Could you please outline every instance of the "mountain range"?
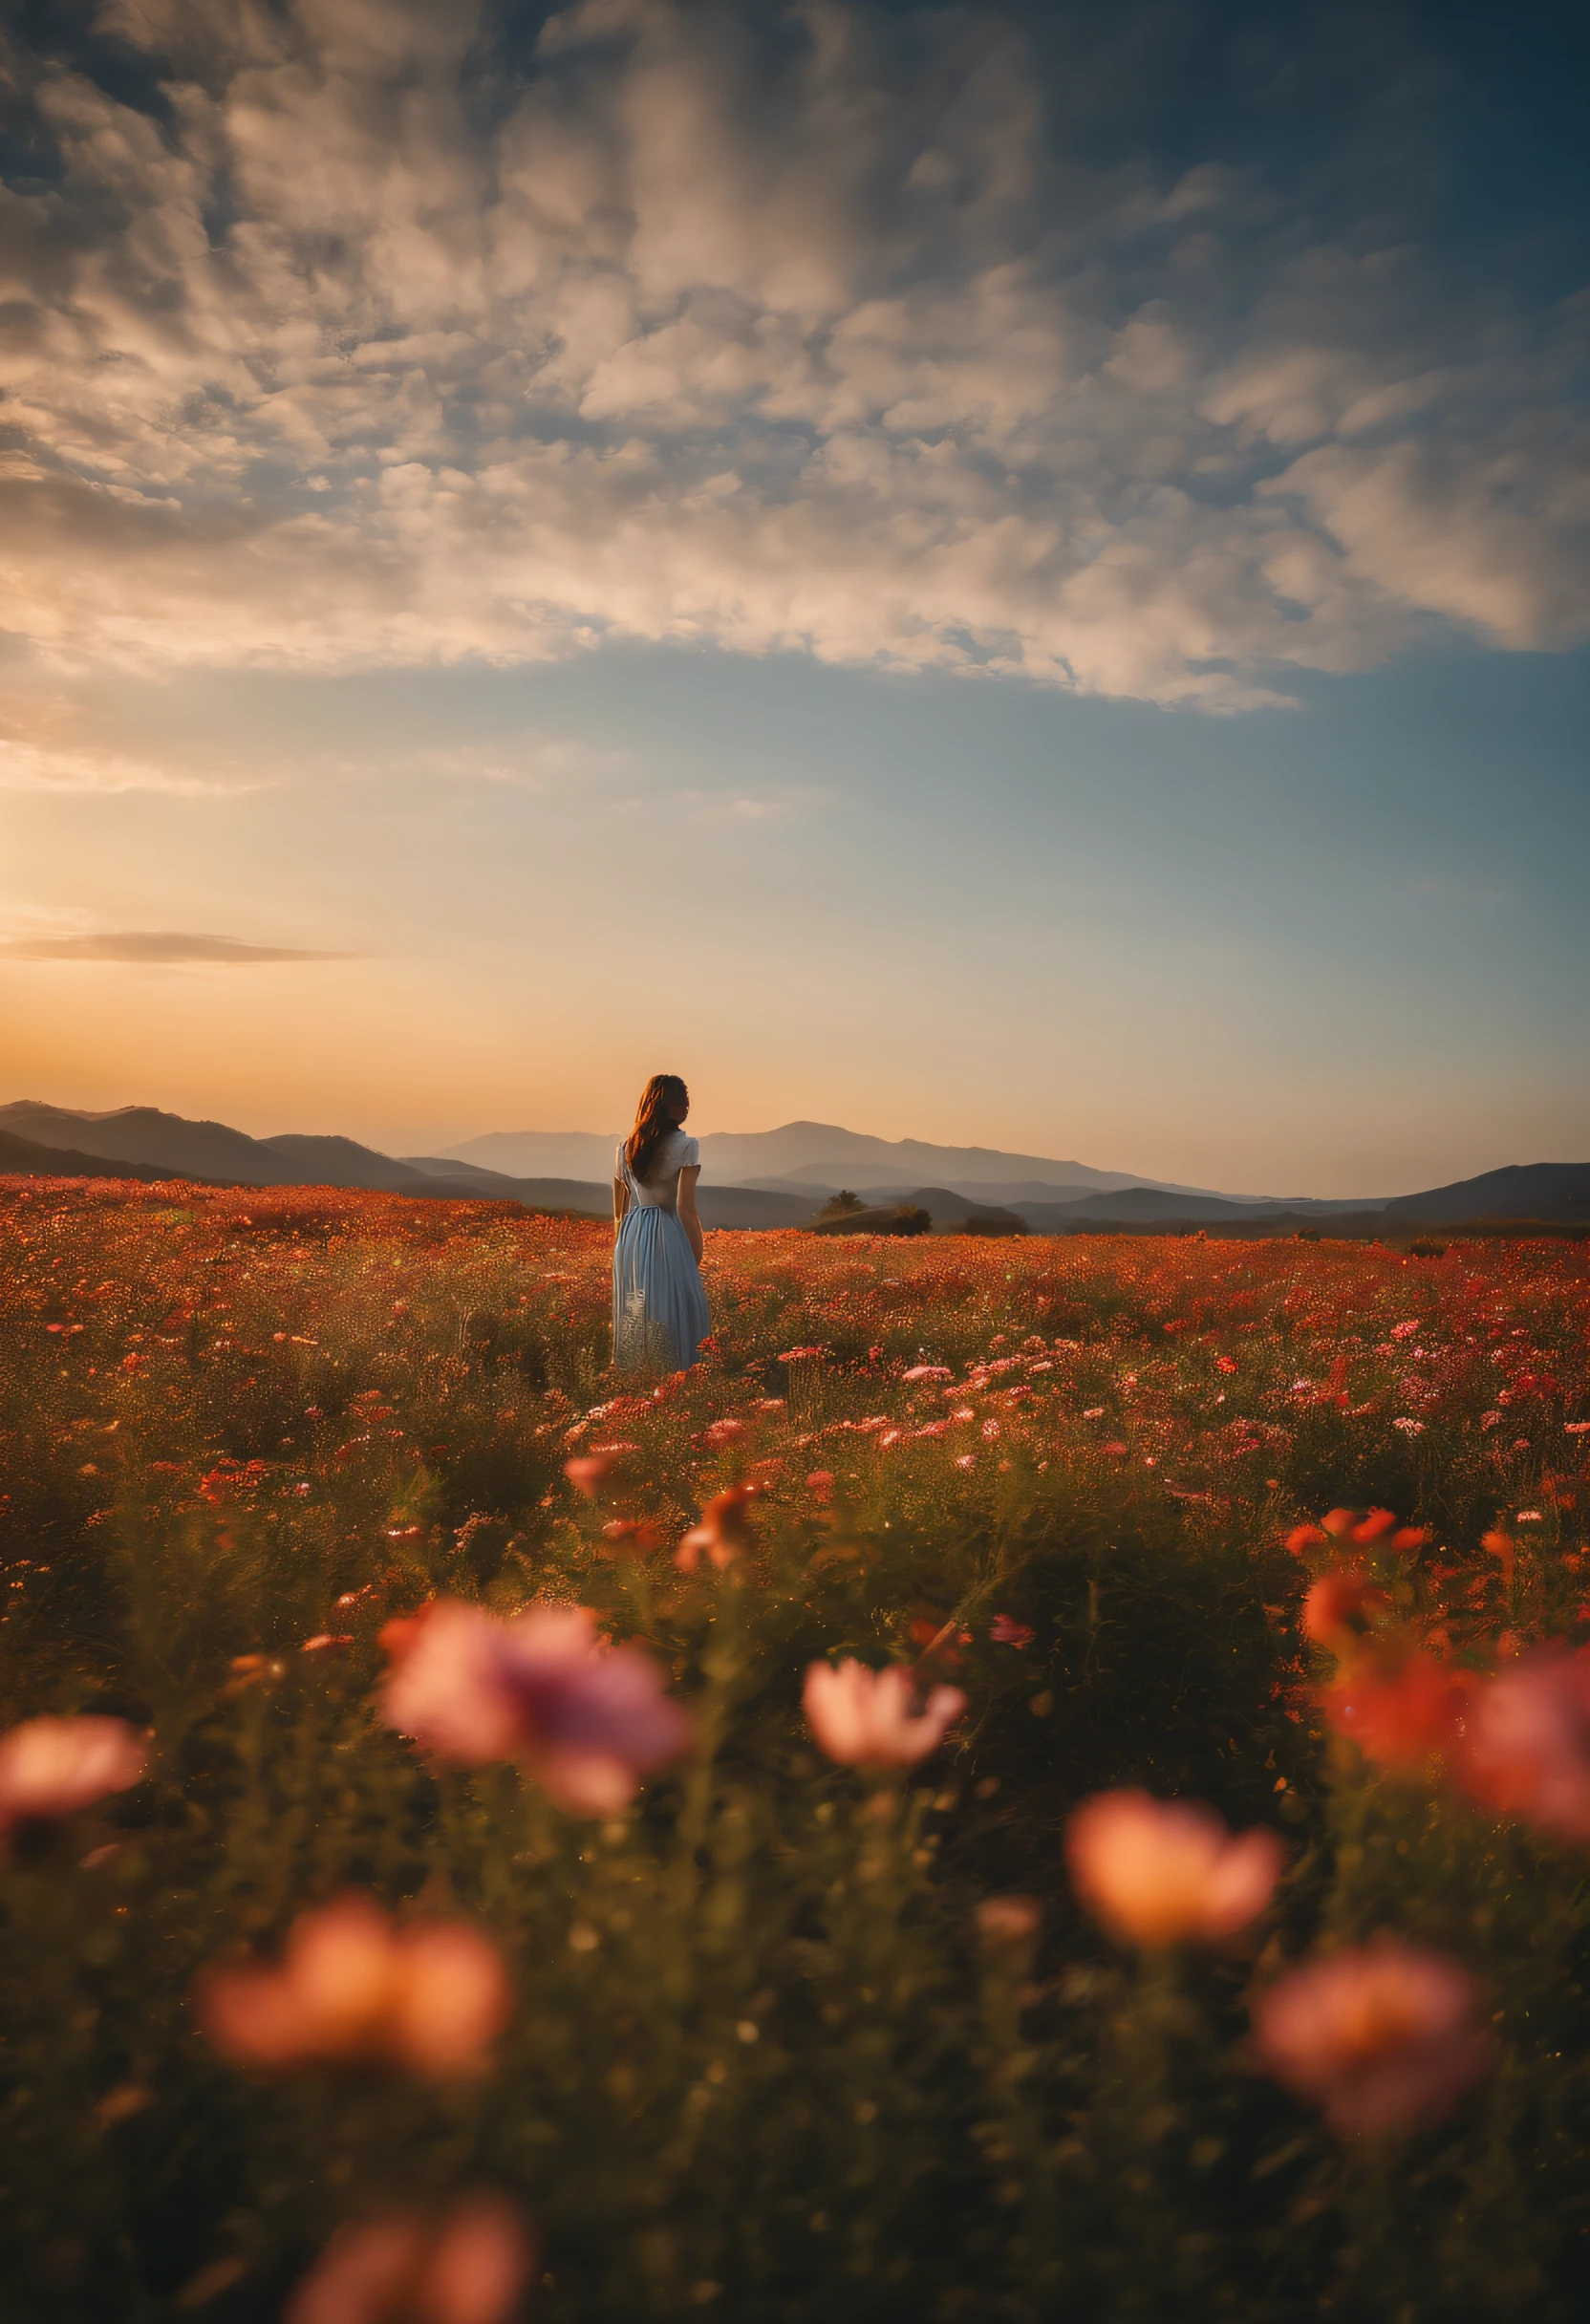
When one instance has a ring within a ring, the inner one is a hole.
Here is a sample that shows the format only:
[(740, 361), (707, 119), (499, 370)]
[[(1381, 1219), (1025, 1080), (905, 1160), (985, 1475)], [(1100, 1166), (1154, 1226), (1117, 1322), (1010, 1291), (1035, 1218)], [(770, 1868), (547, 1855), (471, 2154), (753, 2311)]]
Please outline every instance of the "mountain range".
[[(748, 1133), (710, 1132), (699, 1139), (704, 1183), (753, 1184), (775, 1190), (824, 1194), (842, 1185), (858, 1191), (942, 1183), (953, 1188), (1019, 1185), (1038, 1199), (1144, 1185), (1181, 1194), (1210, 1192), (1081, 1164), (975, 1147), (946, 1147), (915, 1140), (891, 1141), (833, 1125), (798, 1120), (768, 1131)], [(569, 1173), (607, 1181), (620, 1132), (604, 1133), (492, 1132), (447, 1150), (446, 1159), (469, 1162), (509, 1174)]]
[[(1512, 1165), (1446, 1186), (1393, 1197), (1340, 1201), (1230, 1195), (1037, 1156), (876, 1138), (830, 1125), (796, 1122), (761, 1133), (709, 1133), (700, 1140), (704, 1172), (698, 1201), (706, 1226), (756, 1229), (806, 1226), (827, 1196), (846, 1186), (876, 1203), (905, 1201), (927, 1209), (940, 1231), (978, 1214), (1042, 1233), (1065, 1233), (1115, 1224), (1150, 1230), (1175, 1225), (1274, 1232), (1333, 1220), (1357, 1233), (1497, 1218), (1590, 1224), (1590, 1163)], [(541, 1210), (608, 1215), (615, 1134), (506, 1132), (479, 1137), (441, 1155), (394, 1157), (339, 1135), (285, 1133), (259, 1140), (222, 1123), (190, 1120), (143, 1106), (91, 1112), (25, 1100), (0, 1107), (0, 1173), (183, 1177), (226, 1184), (333, 1186), (452, 1199), (508, 1199)]]

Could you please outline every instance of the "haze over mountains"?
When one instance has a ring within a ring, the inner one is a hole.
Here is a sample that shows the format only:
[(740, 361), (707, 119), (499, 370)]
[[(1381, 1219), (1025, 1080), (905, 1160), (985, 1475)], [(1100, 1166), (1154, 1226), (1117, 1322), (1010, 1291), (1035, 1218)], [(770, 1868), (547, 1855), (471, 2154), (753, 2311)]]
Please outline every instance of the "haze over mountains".
[[(798, 1122), (762, 1133), (710, 1133), (702, 1138), (701, 1216), (709, 1227), (769, 1228), (806, 1226), (827, 1195), (847, 1186), (877, 1205), (905, 1200), (928, 1210), (937, 1229), (955, 1228), (972, 1215), (1016, 1216), (1029, 1231), (1062, 1233), (1112, 1223), (1148, 1229), (1174, 1225), (1275, 1231), (1335, 1219), (1357, 1230), (1495, 1218), (1590, 1223), (1590, 1163), (1511, 1166), (1444, 1187), (1389, 1198), (1343, 1201), (1229, 1195), (1037, 1156), (876, 1138), (830, 1125)], [(147, 1107), (84, 1111), (26, 1100), (0, 1106), (0, 1173), (169, 1175), (245, 1185), (322, 1185), (458, 1199), (510, 1199), (534, 1208), (608, 1215), (615, 1134), (494, 1132), (437, 1156), (394, 1157), (338, 1135), (288, 1133), (258, 1139), (221, 1123), (189, 1120)]]
[[(769, 1131), (751, 1133), (710, 1132), (699, 1139), (704, 1181), (830, 1192), (842, 1184), (858, 1191), (938, 1183), (959, 1192), (1023, 1193), (1038, 1198), (1142, 1185), (1175, 1193), (1211, 1192), (1081, 1164), (975, 1147), (954, 1148), (914, 1140), (891, 1141), (832, 1125), (798, 1120)], [(619, 1133), (563, 1133), (524, 1131), (489, 1133), (448, 1149), (445, 1157), (516, 1175), (563, 1174), (607, 1180)]]

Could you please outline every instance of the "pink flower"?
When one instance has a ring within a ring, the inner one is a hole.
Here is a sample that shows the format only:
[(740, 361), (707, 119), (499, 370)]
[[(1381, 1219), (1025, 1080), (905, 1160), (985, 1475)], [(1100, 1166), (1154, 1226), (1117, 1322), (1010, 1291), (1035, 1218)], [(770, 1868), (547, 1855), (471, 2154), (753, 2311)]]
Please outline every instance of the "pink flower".
[(1590, 1840), (1590, 1655), (1551, 1646), (1528, 1655), (1482, 1686), (1472, 1705), (1458, 1768), (1460, 1779), (1472, 1796), (1495, 1810), (1523, 1817), (1567, 1840)]
[(0, 1839), (19, 1825), (65, 1818), (140, 1780), (146, 1765), (146, 1751), (128, 1723), (117, 1717), (88, 1715), (74, 1717), (43, 1716), (19, 1724), (0, 1738)]
[(710, 1424), (702, 1432), (701, 1441), (709, 1448), (716, 1451), (735, 1442), (746, 1434), (746, 1422), (735, 1417), (723, 1417)]
[(909, 1382), (951, 1380), (954, 1376), (951, 1367), (940, 1365), (921, 1364), (908, 1369), (901, 1375), (904, 1381)]
[(284, 2313), (284, 2324), (505, 2324), (526, 2287), (534, 2259), (534, 2247), (516, 2209), (499, 2198), (482, 2195), (459, 2203), (438, 2221), (404, 2211), (341, 2227), (293, 2294)]
[(1401, 2130), (1442, 2117), (1490, 2064), (1494, 2047), (1489, 2031), (1475, 2023), (1483, 1990), (1458, 1964), (1444, 1956), (1384, 1937), (1365, 1947), (1344, 1951), (1288, 1972), (1259, 1995), (1254, 2005), (1256, 2047), (1264, 2069), (1299, 2096), (1321, 2106), (1332, 2129), (1344, 2138)]
[(571, 1457), (564, 1463), (564, 1473), (578, 1493), (588, 1499), (597, 1498), (606, 1480), (615, 1465), (614, 1456), (607, 1453), (594, 1453), (588, 1455)]
[(877, 1672), (850, 1658), (834, 1667), (820, 1661), (808, 1666), (804, 1691), (804, 1711), (814, 1737), (827, 1755), (841, 1763), (878, 1768), (912, 1766), (933, 1752), (966, 1708), (967, 1698), (960, 1689), (946, 1686), (934, 1687), (920, 1711), (913, 1711), (913, 1688), (909, 1672), (895, 1665)]
[(384, 1720), (442, 1759), (474, 1766), (505, 1758), (518, 1762), (558, 1805), (575, 1814), (612, 1815), (629, 1803), (640, 1773), (666, 1764), (685, 1749), (691, 1733), (686, 1714), (664, 1694), (661, 1672), (640, 1647), (608, 1646), (598, 1637), (591, 1609), (540, 1603), (505, 1624), (476, 1605), (442, 1598), (389, 1642), (398, 1656), (381, 1698)]
[(279, 1967), (211, 1968), (203, 1974), (196, 1997), (199, 2019), (214, 2046), (236, 2063), (270, 2068), (358, 2060), (384, 2062), (431, 2077), (476, 2073), (485, 2069), (487, 2049), (508, 2020), (509, 1995), (505, 1969), (496, 1947), (474, 1928), (456, 1923), (424, 1920), (396, 1927), (374, 1901), (352, 1892), (294, 1922)]
[(1141, 1945), (1158, 1947), (1192, 1939), (1214, 1942), (1246, 1927), (1268, 1905), (1284, 1862), (1284, 1848), (1277, 1834), (1258, 1828), (1234, 1838), (1215, 1812), (1199, 1802), (1161, 1802), (1135, 1789), (1099, 1795), (1082, 1805), (1069, 1819), (1064, 1842), (1072, 1880), (1088, 1909), (1114, 1933)]
[(751, 1544), (751, 1535), (747, 1511), (756, 1489), (748, 1485), (737, 1485), (719, 1494), (704, 1506), (698, 1524), (683, 1537), (673, 1561), (683, 1571), (695, 1572), (703, 1552), (717, 1569), (723, 1570)]
[(1036, 1935), (1042, 1919), (1042, 1905), (1037, 1898), (1022, 1894), (1005, 1894), (987, 1898), (978, 1904), (976, 1916), (978, 1935), (984, 1945), (992, 1951), (1028, 1946)]
[(819, 1503), (827, 1503), (831, 1499), (834, 1481), (833, 1472), (823, 1469), (817, 1469), (809, 1473), (806, 1481), (808, 1489)]
[(992, 1642), (1005, 1644), (1017, 1648), (1024, 1648), (1030, 1645), (1036, 1634), (1033, 1628), (1018, 1622), (1003, 1613), (995, 1616), (990, 1626), (989, 1636)]

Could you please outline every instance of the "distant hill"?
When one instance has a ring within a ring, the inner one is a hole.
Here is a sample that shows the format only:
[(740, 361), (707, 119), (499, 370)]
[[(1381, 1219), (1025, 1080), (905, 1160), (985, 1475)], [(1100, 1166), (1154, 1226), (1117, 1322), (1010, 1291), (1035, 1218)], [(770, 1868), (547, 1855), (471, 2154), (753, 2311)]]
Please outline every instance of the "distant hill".
[(0, 1107), (0, 1128), (42, 1146), (70, 1149), (98, 1157), (148, 1165), (166, 1175), (184, 1175), (255, 1185), (307, 1183), (289, 1156), (274, 1152), (269, 1145), (216, 1122), (191, 1121), (149, 1108), (127, 1108), (102, 1113), (79, 1112), (27, 1100)]
[[(702, 1139), (701, 1217), (708, 1226), (768, 1230), (809, 1226), (824, 1199), (843, 1185), (867, 1194), (876, 1209), (903, 1201), (928, 1210), (940, 1232), (973, 1216), (1019, 1220), (1040, 1234), (1097, 1230), (1114, 1220), (1141, 1231), (1196, 1225), (1238, 1235), (1246, 1223), (1261, 1233), (1305, 1226), (1366, 1234), (1383, 1218), (1389, 1232), (1493, 1219), (1590, 1224), (1590, 1163), (1513, 1166), (1393, 1200), (1236, 1197), (990, 1150), (888, 1141), (804, 1121), (761, 1134), (718, 1133)], [(82, 1112), (32, 1100), (0, 1107), (0, 1173), (191, 1178), (211, 1183), (362, 1188), (428, 1198), (516, 1200), (528, 1208), (610, 1216), (613, 1138), (599, 1133), (496, 1133), (447, 1155), (392, 1157), (341, 1135), (288, 1133), (258, 1139), (214, 1120), (194, 1121), (146, 1106)], [(486, 1151), (505, 1161), (525, 1154), (580, 1156), (580, 1168), (524, 1174), (487, 1165)], [(902, 1158), (926, 1156), (955, 1167), (903, 1173)], [(827, 1162), (810, 1155), (814, 1143), (829, 1149)]]
[[(1111, 1193), (1092, 1194), (1064, 1207), (1064, 1216), (1071, 1221), (1103, 1218), (1123, 1218), (1136, 1222), (1167, 1220), (1186, 1221), (1255, 1219), (1298, 1207), (1276, 1203), (1245, 1203), (1219, 1197), (1171, 1194), (1145, 1187), (1134, 1187)], [(1023, 1203), (1022, 1214), (1043, 1206)]]
[(1012, 1209), (970, 1202), (965, 1195), (952, 1189), (931, 1186), (918, 1188), (902, 1193), (896, 1198), (908, 1206), (927, 1211), (935, 1232), (953, 1231), (964, 1225), (969, 1217), (976, 1217), (989, 1226), (1010, 1232), (1027, 1232), (1027, 1222)]
[(1411, 1218), (1423, 1223), (1441, 1224), (1482, 1218), (1537, 1219), (1566, 1223), (1590, 1220), (1590, 1163), (1541, 1163), (1525, 1166), (1509, 1166), (1424, 1193), (1399, 1197), (1384, 1205), (1388, 1218)]
[[(66, 1154), (108, 1166), (101, 1173), (153, 1178), (179, 1177), (243, 1185), (324, 1185), (441, 1199), (513, 1199), (536, 1209), (574, 1210), (602, 1215), (612, 1210), (609, 1186), (564, 1179), (518, 1180), (447, 1162), (421, 1169), (336, 1135), (285, 1134), (258, 1140), (220, 1123), (189, 1120), (150, 1108), (128, 1108), (101, 1113), (83, 1113), (25, 1100), (0, 1108), (0, 1130), (39, 1154), (59, 1156), (62, 1174), (87, 1174), (66, 1169)], [(19, 1160), (0, 1168), (33, 1169), (37, 1166)]]
[[(720, 1184), (811, 1182), (818, 1196), (840, 1186), (870, 1190), (930, 1184), (957, 1188), (960, 1181), (992, 1187), (1017, 1183), (1078, 1193), (1144, 1184), (1167, 1187), (1173, 1192), (1204, 1192), (1075, 1163), (975, 1147), (955, 1148), (915, 1140), (891, 1141), (833, 1125), (797, 1121), (761, 1133), (710, 1132), (700, 1139), (703, 1173)], [(512, 1173), (569, 1169), (596, 1176), (609, 1176), (618, 1132), (607, 1133), (496, 1132), (462, 1143), (444, 1157)]]
[(66, 1148), (52, 1147), (23, 1139), (7, 1130), (0, 1130), (0, 1175), (58, 1176), (100, 1178), (128, 1178), (149, 1184), (168, 1178), (172, 1173), (149, 1165), (110, 1161), (105, 1158)]

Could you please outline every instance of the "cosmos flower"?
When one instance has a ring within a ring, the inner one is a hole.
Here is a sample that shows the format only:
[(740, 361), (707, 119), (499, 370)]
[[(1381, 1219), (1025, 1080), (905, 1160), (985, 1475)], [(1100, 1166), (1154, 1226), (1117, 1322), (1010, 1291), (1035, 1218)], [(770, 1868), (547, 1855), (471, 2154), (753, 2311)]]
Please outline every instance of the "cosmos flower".
[(396, 1659), (381, 1698), (385, 1721), (440, 1758), (470, 1766), (512, 1759), (533, 1777), (558, 1805), (574, 1814), (612, 1815), (629, 1803), (641, 1774), (666, 1764), (686, 1749), (692, 1732), (684, 1711), (667, 1697), (658, 1667), (636, 1646), (609, 1646), (599, 1638), (591, 1609), (541, 1603), (507, 1623), (458, 1599), (434, 1600), (419, 1621), (388, 1625), (381, 1638)]
[(877, 1671), (849, 1657), (836, 1667), (818, 1661), (808, 1667), (804, 1690), (804, 1709), (814, 1738), (827, 1756), (841, 1763), (880, 1769), (913, 1766), (934, 1751), (965, 1710), (967, 1699), (961, 1689), (944, 1685), (933, 1688), (920, 1709), (913, 1708), (914, 1690), (909, 1672), (895, 1665)]
[(1255, 2049), (1265, 2070), (1300, 2097), (1321, 2107), (1331, 2128), (1343, 2138), (1400, 2131), (1441, 2118), (1491, 2064), (1494, 2048), (1489, 2030), (1475, 2022), (1484, 1997), (1478, 1983), (1450, 1958), (1384, 1937), (1368, 1947), (1343, 1951), (1290, 1971), (1259, 1994), (1254, 2005)]
[(1284, 1848), (1278, 1835), (1260, 1828), (1234, 1837), (1214, 1812), (1198, 1801), (1157, 1801), (1141, 1790), (1120, 1790), (1097, 1796), (1080, 1806), (1068, 1822), (1064, 1843), (1073, 1883), (1093, 1915), (1117, 1935), (1143, 1946), (1159, 1947), (1189, 1940), (1216, 1941), (1236, 1934), (1268, 1906), (1284, 1862)]
[(406, 2210), (342, 2227), (294, 2292), (284, 2313), (283, 2324), (505, 2324), (527, 2284), (535, 2249), (519, 2213), (501, 2198), (479, 2196), (461, 2201), (438, 2220)]
[(1042, 1920), (1042, 1905), (1037, 1898), (1024, 1894), (1014, 1893), (989, 1897), (978, 1904), (976, 1916), (978, 1937), (990, 1952), (1027, 1947), (1037, 1933)]
[(0, 1737), (0, 1841), (18, 1827), (61, 1819), (140, 1781), (146, 1766), (146, 1750), (127, 1722), (111, 1716), (87, 1715), (73, 1717), (42, 1716), (21, 1723)]
[(1036, 1634), (1034, 1629), (1004, 1614), (996, 1614), (990, 1625), (989, 1636), (992, 1642), (1007, 1645), (1020, 1649), (1030, 1646)]
[(1344, 1658), (1360, 1644), (1372, 1620), (1390, 1610), (1390, 1601), (1384, 1592), (1374, 1587), (1361, 1569), (1334, 1566), (1318, 1576), (1305, 1595), (1300, 1614), (1300, 1625), (1305, 1637)]
[(757, 1489), (747, 1484), (729, 1487), (705, 1504), (698, 1524), (684, 1536), (675, 1556), (675, 1564), (688, 1573), (696, 1570), (703, 1553), (716, 1569), (723, 1570), (751, 1544), (748, 1506)]
[(476, 1930), (459, 1922), (420, 1921), (396, 1927), (373, 1899), (352, 1892), (298, 1918), (290, 1929), (279, 1967), (209, 1968), (197, 1988), (197, 2012), (209, 2040), (234, 2063), (284, 2070), (324, 2062), (378, 2061), (436, 2078), (480, 2072), (509, 2013), (509, 1991), (497, 1947)]
[(1590, 1655), (1549, 1646), (1527, 1655), (1479, 1688), (1474, 1697), (1457, 1762), (1459, 1780), (1473, 1798), (1503, 1813), (1520, 1816), (1568, 1841), (1590, 1840)]
[(1367, 1643), (1342, 1666), (1334, 1682), (1321, 1691), (1319, 1699), (1327, 1718), (1339, 1732), (1355, 1741), (1367, 1757), (1387, 1770), (1407, 1770), (1420, 1766), (1434, 1754), (1450, 1754), (1455, 1747), (1470, 1697), (1469, 1676), (1445, 1661), (1395, 1639)]

